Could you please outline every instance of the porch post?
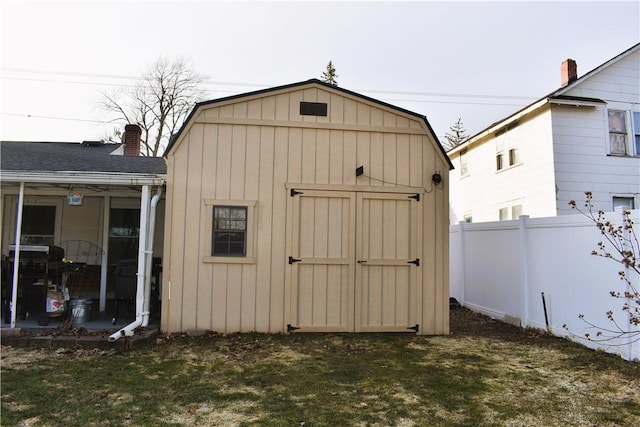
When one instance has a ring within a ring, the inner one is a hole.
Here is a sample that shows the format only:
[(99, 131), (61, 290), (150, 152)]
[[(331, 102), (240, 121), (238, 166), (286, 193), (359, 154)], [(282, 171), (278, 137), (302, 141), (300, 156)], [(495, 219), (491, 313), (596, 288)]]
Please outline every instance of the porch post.
[(107, 277), (108, 269), (108, 252), (110, 213), (110, 195), (104, 195), (103, 219), (102, 242), (103, 252), (101, 262), (100, 296), (99, 305), (99, 311), (103, 313), (106, 309)]
[(24, 198), (24, 182), (20, 182), (20, 188), (17, 210), (15, 238), (14, 263), (13, 268), (12, 286), (11, 307), (11, 328), (15, 328), (16, 324), (17, 300), (20, 253), (21, 230)]

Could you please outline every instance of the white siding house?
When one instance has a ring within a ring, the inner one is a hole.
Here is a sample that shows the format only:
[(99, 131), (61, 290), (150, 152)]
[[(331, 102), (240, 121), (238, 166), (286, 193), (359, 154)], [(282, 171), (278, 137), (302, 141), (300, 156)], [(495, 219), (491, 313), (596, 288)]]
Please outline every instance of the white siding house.
[(575, 61), (569, 59), (563, 62), (561, 71), (562, 87), (510, 116), (491, 125), (448, 153), (456, 169), (450, 171), (450, 223), (462, 221), (479, 222), (514, 219), (522, 215), (533, 217), (555, 216), (572, 213), (569, 200), (584, 201), (584, 191), (592, 191), (595, 208), (608, 211), (620, 206), (637, 208), (640, 202), (640, 43), (632, 47), (579, 78)]

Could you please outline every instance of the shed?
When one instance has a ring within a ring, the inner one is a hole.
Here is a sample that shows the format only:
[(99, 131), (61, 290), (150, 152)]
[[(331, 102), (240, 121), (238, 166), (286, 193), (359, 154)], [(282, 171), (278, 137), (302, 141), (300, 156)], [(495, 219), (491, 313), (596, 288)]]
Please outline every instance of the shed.
[(166, 332), (205, 330), (220, 332), (406, 332), (424, 334), (445, 334), (449, 333), (448, 242), (448, 170), (452, 167), (425, 116), (314, 79), (197, 104), (166, 150), (167, 178), (163, 298), (161, 328)]

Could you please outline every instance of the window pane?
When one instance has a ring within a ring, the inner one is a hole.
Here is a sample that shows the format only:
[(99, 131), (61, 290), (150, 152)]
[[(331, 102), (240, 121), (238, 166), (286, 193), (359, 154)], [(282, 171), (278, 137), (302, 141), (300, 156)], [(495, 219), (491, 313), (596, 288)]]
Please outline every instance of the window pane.
[(246, 256), (247, 207), (239, 207), (214, 206), (214, 212), (212, 236), (212, 255), (225, 256)]
[(518, 219), (522, 214), (522, 205), (514, 205), (512, 208), (512, 219)]
[(501, 208), (499, 211), (499, 217), (500, 221), (508, 220), (509, 219), (508, 216), (509, 212), (508, 208)]
[(614, 210), (618, 208), (629, 209), (635, 209), (635, 202), (633, 197), (613, 197), (613, 206)]
[(22, 214), (21, 241), (22, 244), (32, 244), (53, 245), (55, 238), (55, 220), (56, 206), (28, 205), (24, 205)]
[(140, 209), (112, 208), (110, 211), (110, 236), (119, 237), (135, 237), (139, 236)]
[(503, 167), (503, 156), (502, 154), (498, 154), (496, 157), (496, 168), (497, 170), (501, 170)]
[(516, 149), (510, 149), (509, 152), (509, 165), (512, 166), (519, 162), (518, 155), (518, 150)]
[(608, 111), (609, 119), (609, 131), (619, 133), (626, 133), (626, 126), (625, 115), (623, 111)]
[(626, 135), (624, 134), (610, 133), (611, 154), (626, 155)]

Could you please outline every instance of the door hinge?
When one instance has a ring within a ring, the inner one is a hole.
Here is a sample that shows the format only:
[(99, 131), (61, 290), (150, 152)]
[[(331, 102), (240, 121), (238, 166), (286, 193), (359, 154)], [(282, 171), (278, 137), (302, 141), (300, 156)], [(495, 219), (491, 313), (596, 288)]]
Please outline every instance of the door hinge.
[(296, 330), (300, 329), (300, 327), (296, 327), (290, 324), (287, 324), (287, 332), (290, 333), (295, 331)]
[(416, 324), (416, 325), (409, 327), (407, 327), (407, 330), (412, 330), (416, 332), (417, 334), (419, 331), (419, 324)]
[(293, 197), (300, 194), (304, 194), (304, 193), (300, 191), (296, 191), (296, 190), (292, 188), (291, 190), (290, 188), (290, 196)]
[(291, 256), (289, 256), (288, 261), (289, 264), (292, 264), (297, 262), (301, 262), (301, 259), (296, 259)]
[(416, 265), (417, 266), (421, 265), (420, 264), (420, 260), (421, 259), (417, 258), (416, 259), (412, 261), (408, 261), (407, 263)]
[(408, 197), (408, 198), (413, 199), (417, 201), (420, 201), (420, 194), (416, 193), (415, 195), (409, 196)]

